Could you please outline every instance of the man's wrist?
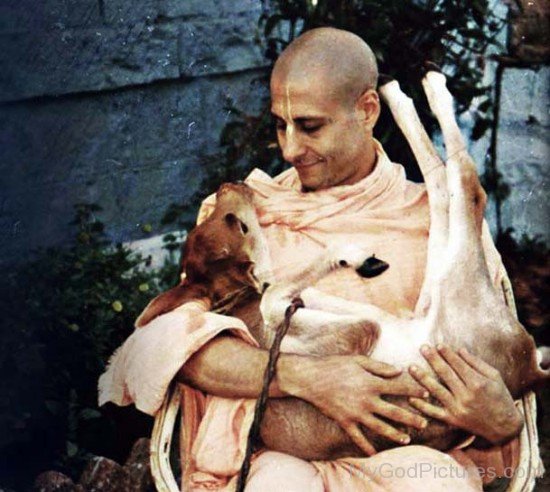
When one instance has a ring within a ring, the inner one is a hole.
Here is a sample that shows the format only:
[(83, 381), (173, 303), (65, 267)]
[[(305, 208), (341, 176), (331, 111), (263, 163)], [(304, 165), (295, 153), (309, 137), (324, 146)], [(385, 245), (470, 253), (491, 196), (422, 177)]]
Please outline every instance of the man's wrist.
[(276, 391), (280, 392), (280, 396), (291, 396), (301, 398), (308, 393), (308, 388), (312, 388), (314, 379), (315, 367), (315, 357), (292, 354), (281, 354), (277, 366), (277, 386)]

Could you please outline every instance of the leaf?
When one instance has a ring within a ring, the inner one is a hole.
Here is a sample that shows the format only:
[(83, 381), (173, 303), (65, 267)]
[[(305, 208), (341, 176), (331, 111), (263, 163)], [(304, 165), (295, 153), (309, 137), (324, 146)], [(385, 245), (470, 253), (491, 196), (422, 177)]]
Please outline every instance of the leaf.
[(101, 417), (101, 412), (95, 409), (89, 408), (85, 408), (80, 411), (79, 416), (81, 419), (85, 420), (89, 420), (96, 419)]
[(60, 415), (62, 411), (63, 407), (61, 403), (57, 401), (50, 400), (46, 400), (44, 403), (49, 412), (53, 414), (54, 415)]
[(66, 448), (68, 457), (73, 457), (77, 454), (78, 450), (78, 446), (74, 443), (70, 441), (67, 441), (66, 444)]

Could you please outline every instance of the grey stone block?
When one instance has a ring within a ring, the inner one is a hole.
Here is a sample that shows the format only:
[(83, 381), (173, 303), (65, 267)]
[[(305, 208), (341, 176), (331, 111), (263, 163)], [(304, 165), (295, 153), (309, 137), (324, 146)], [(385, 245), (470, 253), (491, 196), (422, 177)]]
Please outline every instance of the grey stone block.
[(542, 127), (514, 124), (500, 127), (498, 141), (498, 170), (502, 173), (503, 179), (510, 187), (510, 195), (502, 204), (502, 225), (504, 229), (511, 227), (515, 230), (516, 237), (520, 237), (524, 234), (533, 237), (538, 235), (542, 237), (548, 242), (550, 238), (549, 217), (550, 208), (548, 200), (548, 193), (550, 185), (550, 169), (548, 165), (550, 158), (550, 146), (547, 139), (547, 131)]
[(129, 169), (115, 173), (99, 175), (95, 181), (86, 187), (86, 193), (90, 202), (100, 203), (104, 210), (101, 216), (107, 225), (107, 232), (110, 239), (116, 243), (143, 236), (142, 228), (144, 224), (151, 224), (155, 232), (162, 230), (160, 222), (170, 203), (181, 202), (185, 203), (198, 190), (203, 174), (198, 162), (193, 162), (192, 157), (187, 155), (182, 159), (157, 163), (149, 168)]
[(178, 19), (182, 21), (193, 19), (216, 19), (242, 13), (257, 19), (262, 12), (262, 3), (258, 0), (139, 0), (132, 2), (125, 0), (104, 0), (105, 22), (110, 25), (119, 25), (144, 21), (157, 22), (169, 19)]
[(260, 66), (267, 64), (261, 49), (255, 42), (257, 31), (257, 20), (246, 16), (238, 16), (223, 21), (207, 22), (195, 22), (184, 25), (181, 30), (179, 43), (180, 63), (180, 71), (182, 75), (191, 76), (209, 75), (243, 70)]
[[(104, 6), (105, 22), (110, 25), (122, 25), (145, 21), (153, 22), (157, 17), (159, 13), (159, 0), (136, 0), (132, 1), (124, 0), (104, 0), (103, 4)], [(181, 3), (186, 3), (185, 0)]]
[(0, 5), (0, 32), (27, 31), (31, 32), (39, 30), (60, 29), (75, 27), (99, 26), (102, 22), (98, 0), (1, 0)]
[(547, 138), (548, 132), (546, 128), (539, 125), (528, 125), (525, 123), (502, 123), (499, 128), (497, 143), (497, 162), (499, 169), (503, 172), (508, 172), (509, 169), (513, 169), (517, 164), (525, 161), (538, 162), (545, 162), (548, 157), (549, 143)]
[(33, 248), (65, 243), (73, 234), (68, 225), (73, 216), (73, 204), (80, 202), (99, 203), (104, 209), (100, 216), (106, 224), (109, 237), (114, 241), (125, 241), (142, 237), (142, 224), (151, 223), (155, 233), (161, 233), (160, 220), (170, 203), (185, 203), (197, 192), (206, 167), (214, 165), (209, 156), (218, 151), (219, 132), (230, 115), (223, 108), (228, 99), (232, 99), (238, 107), (246, 110), (258, 105), (259, 99), (251, 81), (260, 74), (252, 72), (247, 74), (164, 83), (121, 91), (28, 101), (0, 107), (0, 185), (3, 191), (0, 201), (0, 268), (27, 258)]
[(201, 0), (159, 0), (159, 13), (168, 18), (174, 18), (181, 17), (185, 18), (202, 17), (219, 17), (240, 13), (246, 13), (255, 18), (258, 19), (262, 11), (262, 2), (259, 0)]
[(546, 126), (550, 126), (550, 100), (548, 96), (550, 92), (550, 67), (544, 66), (536, 70), (513, 68), (509, 68), (504, 71), (502, 80), (501, 115), (501, 122), (505, 123), (514, 122), (524, 123), (530, 121)]
[(550, 67), (543, 67), (537, 70), (510, 68), (504, 71), (502, 82), (502, 94), (497, 145), (497, 168), (510, 188), (510, 196), (501, 204), (503, 229), (514, 227), (516, 236), (521, 237), (524, 233), (531, 237), (539, 235), (549, 242), (550, 232), (548, 216), (549, 210), (547, 194), (550, 183), (550, 169), (548, 165), (550, 158), (550, 144), (548, 140), (548, 134), (550, 103), (547, 96), (550, 88)]
[(502, 220), (504, 228), (512, 227), (517, 238), (526, 235), (532, 238), (538, 236), (542, 238), (547, 244), (550, 240), (550, 205), (548, 201), (548, 193), (550, 189), (550, 175), (539, 163), (526, 162), (516, 167), (512, 177), (508, 175), (511, 185), (511, 193), (507, 200), (502, 204)]
[(6, 50), (0, 53), (0, 96), (2, 101), (11, 101), (36, 96), (64, 94), (85, 91), (94, 91), (150, 82), (155, 80), (177, 78), (179, 74), (177, 59), (177, 47), (178, 27), (172, 24), (155, 25), (137, 24), (116, 29), (108, 28), (77, 30), (73, 29), (43, 32), (7, 34), (0, 36), (0, 43), (6, 46)]

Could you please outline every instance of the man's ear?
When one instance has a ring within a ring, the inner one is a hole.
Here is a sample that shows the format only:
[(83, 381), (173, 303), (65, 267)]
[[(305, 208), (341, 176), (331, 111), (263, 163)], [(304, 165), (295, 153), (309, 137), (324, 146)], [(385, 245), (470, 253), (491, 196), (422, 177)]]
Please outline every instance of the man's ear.
[(381, 109), (378, 93), (373, 89), (368, 89), (358, 98), (356, 105), (356, 110), (360, 112), (362, 121), (369, 130), (372, 131), (379, 117)]

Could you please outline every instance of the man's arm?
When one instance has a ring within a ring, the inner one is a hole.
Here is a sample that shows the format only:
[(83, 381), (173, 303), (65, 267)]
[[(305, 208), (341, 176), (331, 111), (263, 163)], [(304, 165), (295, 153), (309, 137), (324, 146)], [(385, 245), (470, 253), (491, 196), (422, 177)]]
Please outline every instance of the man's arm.
[[(409, 437), (377, 417), (379, 416), (417, 428), (424, 428), (427, 422), (420, 416), (383, 400), (381, 396), (388, 394), (418, 397), (427, 397), (427, 391), (411, 379), (406, 377), (396, 378), (402, 371), (386, 364), (374, 361), (364, 356), (339, 356), (315, 357), (287, 354), (281, 354), (277, 367), (276, 375), (270, 387), (270, 397), (294, 396), (306, 400), (315, 406), (323, 413), (336, 421), (365, 453), (372, 454), (376, 451), (361, 433), (359, 424), (385, 437), (402, 444), (409, 443)], [(210, 341), (188, 360), (178, 373), (177, 380), (193, 386), (210, 394), (230, 398), (254, 398), (259, 396), (262, 387), (264, 370), (268, 360), (268, 352), (251, 346), (235, 337), (221, 335)]]
[(524, 423), (522, 416), (516, 408), (513, 400), (498, 371), (482, 360), (461, 348), (457, 353), (445, 345), (435, 348), (424, 346), (421, 351), (433, 370), (445, 385), (440, 383), (426, 372), (415, 366), (410, 367), (410, 374), (425, 387), (440, 402), (441, 407), (416, 398), (410, 398), (411, 404), (426, 415), (468, 431), (483, 439), (475, 441), (478, 447), (503, 444), (515, 437), (520, 433)]
[[(177, 381), (188, 384), (209, 394), (227, 398), (257, 398), (261, 392), (263, 381), (263, 373), (268, 361), (268, 352), (254, 347), (237, 338), (222, 333), (210, 341), (191, 357), (182, 367), (176, 376)], [(275, 377), (270, 385), (269, 397), (281, 397), (286, 396), (280, 388), (277, 377)]]

